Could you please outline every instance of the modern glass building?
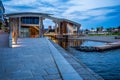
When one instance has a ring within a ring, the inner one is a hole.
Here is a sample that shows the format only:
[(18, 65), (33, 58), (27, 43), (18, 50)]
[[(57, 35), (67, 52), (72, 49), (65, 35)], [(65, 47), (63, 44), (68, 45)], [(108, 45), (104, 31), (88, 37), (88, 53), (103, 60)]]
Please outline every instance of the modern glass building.
[(42, 37), (43, 35), (44, 28), (43, 21), (43, 20), (47, 18), (47, 19), (51, 19), (55, 24), (55, 34), (62, 35), (66, 34), (70, 34), (77, 33), (81, 25), (75, 22), (65, 19), (56, 18), (51, 16), (51, 14), (42, 13), (28, 12), (23, 12), (19, 13), (13, 13), (4, 15), (8, 18), (9, 22), (10, 30), (12, 33), (14, 38), (14, 36), (17, 36), (23, 38), (29, 37), (30, 38), (35, 38)]
[(40, 37), (43, 35), (42, 30), (44, 29), (43, 22), (44, 17), (48, 17), (50, 15), (48, 14), (39, 13), (27, 12), (21, 12), (23, 13), (18, 13), (6, 14), (6, 17), (8, 17), (9, 23), (9, 25), (11, 29), (10, 31), (14, 32), (13, 33), (13, 34), (17, 34), (17, 36), (22, 38), (27, 37), (35, 38)]

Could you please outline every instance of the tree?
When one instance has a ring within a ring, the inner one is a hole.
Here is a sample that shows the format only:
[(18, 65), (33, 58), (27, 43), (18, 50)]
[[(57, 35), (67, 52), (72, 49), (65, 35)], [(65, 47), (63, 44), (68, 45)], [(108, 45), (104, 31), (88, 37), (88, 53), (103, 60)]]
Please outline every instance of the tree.
[(112, 32), (112, 28), (107, 28), (107, 32)]
[(88, 34), (89, 30), (87, 29), (86, 28), (85, 33)]
[(91, 28), (91, 30), (94, 30), (94, 28)]
[(97, 27), (96, 31), (97, 29), (97, 32), (99, 32), (103, 31), (103, 28), (104, 30), (103, 26), (100, 27)]
[(0, 30), (2, 26), (2, 23), (0, 23)]
[(117, 27), (119, 28), (117, 28), (120, 33), (120, 26)]

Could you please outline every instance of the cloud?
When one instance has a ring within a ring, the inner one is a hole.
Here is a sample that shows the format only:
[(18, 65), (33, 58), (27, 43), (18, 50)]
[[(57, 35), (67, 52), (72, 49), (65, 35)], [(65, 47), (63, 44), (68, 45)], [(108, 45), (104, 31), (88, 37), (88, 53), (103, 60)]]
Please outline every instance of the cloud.
[(85, 21), (87, 25), (87, 23), (91, 23), (93, 21), (99, 22), (103, 21), (108, 20), (115, 17), (118, 19), (116, 20), (120, 19), (116, 17), (120, 17), (119, 16), (120, 10), (119, 6), (120, 8), (120, 0), (3, 0), (3, 3), (5, 7), (6, 11), (6, 13), (21, 12), (41, 12), (45, 13), (54, 14), (53, 16), (61, 18), (65, 18), (81, 23), (85, 23)]

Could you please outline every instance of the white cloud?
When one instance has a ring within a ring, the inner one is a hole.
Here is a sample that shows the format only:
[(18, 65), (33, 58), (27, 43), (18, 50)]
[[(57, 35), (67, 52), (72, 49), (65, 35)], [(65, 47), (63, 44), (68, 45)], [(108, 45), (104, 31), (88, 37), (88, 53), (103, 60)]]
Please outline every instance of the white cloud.
[[(76, 21), (80, 23), (82, 23), (78, 21), (88, 20), (86, 19), (96, 20), (100, 21), (101, 20), (107, 20), (106, 14), (116, 11), (113, 9), (102, 9), (100, 8), (106, 7), (110, 7), (120, 5), (120, 0), (70, 0), (66, 1), (62, 0), (14, 0), (6, 1), (4, 2), (4, 0), (3, 0), (3, 4), (4, 4), (6, 9), (7, 13), (12, 12), (18, 12), (22, 11), (27, 12), (25, 11), (36, 12), (42, 12), (44, 13), (55, 14), (52, 16), (65, 18), (75, 21)], [(16, 8), (16, 6), (24, 6), (33, 7), (32, 9)], [(94, 18), (91, 18), (92, 16)], [(98, 8), (100, 9), (97, 9)]]

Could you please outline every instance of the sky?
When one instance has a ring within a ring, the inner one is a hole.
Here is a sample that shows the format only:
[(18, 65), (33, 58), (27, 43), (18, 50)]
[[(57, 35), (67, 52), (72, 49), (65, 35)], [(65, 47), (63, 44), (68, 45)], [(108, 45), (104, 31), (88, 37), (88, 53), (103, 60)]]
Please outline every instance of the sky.
[[(80, 23), (82, 25), (81, 28), (82, 29), (89, 29), (98, 27), (102, 26), (106, 28), (111, 27), (116, 27), (120, 25), (120, 0), (2, 0), (4, 6), (6, 11), (6, 13), (23, 12), (37, 12), (44, 13), (55, 14), (51, 16), (60, 18), (64, 18)], [(54, 24), (48, 20), (49, 21), (48, 23), (46, 19), (46, 26), (49, 23)]]

